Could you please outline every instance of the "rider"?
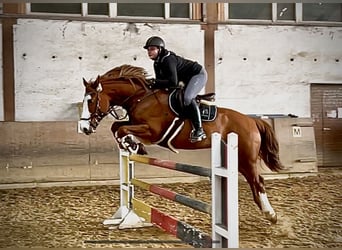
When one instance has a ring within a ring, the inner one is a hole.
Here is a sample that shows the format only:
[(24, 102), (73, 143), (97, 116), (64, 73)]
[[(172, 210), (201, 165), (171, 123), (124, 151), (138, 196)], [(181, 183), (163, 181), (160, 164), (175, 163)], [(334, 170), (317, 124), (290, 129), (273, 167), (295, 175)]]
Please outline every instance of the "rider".
[(147, 51), (149, 58), (154, 61), (154, 69), (156, 77), (153, 81), (152, 86), (154, 88), (177, 88), (180, 81), (181, 81), (185, 84), (184, 99), (184, 105), (194, 128), (191, 133), (190, 138), (190, 142), (195, 142), (200, 141), (206, 138), (206, 135), (202, 127), (200, 112), (197, 104), (195, 98), (197, 95), (205, 85), (207, 81), (207, 73), (204, 67), (202, 67), (199, 63), (184, 58), (177, 55), (173, 52), (165, 49), (165, 43), (162, 38), (155, 36), (151, 36), (146, 42), (144, 47)]

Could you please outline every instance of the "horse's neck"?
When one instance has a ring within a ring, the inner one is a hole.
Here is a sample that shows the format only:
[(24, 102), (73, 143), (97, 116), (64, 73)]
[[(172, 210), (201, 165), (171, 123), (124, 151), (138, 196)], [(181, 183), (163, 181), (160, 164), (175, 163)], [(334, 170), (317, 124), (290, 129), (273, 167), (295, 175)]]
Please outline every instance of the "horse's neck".
[(115, 105), (122, 105), (127, 106), (124, 108), (128, 108), (138, 102), (149, 92), (147, 88), (145, 89), (142, 85), (134, 83), (133, 82), (127, 83), (128, 80), (123, 80), (125, 81), (120, 81), (123, 83), (117, 82), (109, 82), (109, 81), (104, 84), (104, 89), (107, 93), (110, 98), (111, 103)]

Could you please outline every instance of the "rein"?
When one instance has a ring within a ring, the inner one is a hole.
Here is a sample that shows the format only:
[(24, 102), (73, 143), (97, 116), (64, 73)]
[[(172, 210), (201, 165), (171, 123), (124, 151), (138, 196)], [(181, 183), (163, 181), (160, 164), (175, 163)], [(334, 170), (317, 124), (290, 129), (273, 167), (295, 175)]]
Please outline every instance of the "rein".
[[(140, 103), (144, 100), (150, 96), (155, 94), (155, 93), (159, 91), (159, 89), (155, 91), (151, 90), (144, 84), (140, 82), (143, 87), (145, 91), (144, 93), (146, 93), (140, 98), (138, 98), (136, 102), (133, 102), (133, 106), (132, 104), (130, 110), (134, 110), (138, 103)], [(137, 95), (137, 93), (138, 92), (134, 92), (133, 94), (125, 99), (120, 106), (123, 106), (126, 101), (127, 103), (129, 99)], [(133, 79), (129, 79), (130, 83), (134, 86), (135, 90), (136, 91), (135, 84), (132, 80)], [(126, 114), (125, 119), (127, 115), (128, 114)]]

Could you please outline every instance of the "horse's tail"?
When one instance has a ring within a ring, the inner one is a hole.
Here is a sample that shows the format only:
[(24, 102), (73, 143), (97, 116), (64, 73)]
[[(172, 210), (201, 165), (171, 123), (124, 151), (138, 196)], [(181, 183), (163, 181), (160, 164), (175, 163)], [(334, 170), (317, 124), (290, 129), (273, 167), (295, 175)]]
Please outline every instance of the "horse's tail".
[(273, 171), (278, 172), (278, 171), (283, 169), (284, 168), (280, 161), (279, 154), (279, 145), (277, 139), (273, 130), (271, 126), (265, 121), (261, 119), (257, 118), (256, 117), (255, 121), (261, 136), (261, 145), (259, 153), (259, 155), (263, 160), (268, 167)]

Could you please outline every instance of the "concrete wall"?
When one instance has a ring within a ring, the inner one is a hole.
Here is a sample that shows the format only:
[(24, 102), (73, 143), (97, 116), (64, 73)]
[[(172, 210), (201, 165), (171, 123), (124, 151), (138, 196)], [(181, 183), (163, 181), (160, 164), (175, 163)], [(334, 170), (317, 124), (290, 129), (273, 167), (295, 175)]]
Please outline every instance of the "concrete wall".
[(310, 83), (342, 83), (342, 27), (279, 26), (261, 25), (220, 25), (215, 37), (216, 83), (217, 100), (220, 105), (233, 108), (247, 114), (295, 114), (301, 117), (311, 117), (310, 104)]
[(146, 51), (142, 48), (148, 38), (153, 35), (158, 35), (164, 37), (168, 48), (173, 49), (180, 55), (191, 58), (203, 64), (204, 56), (204, 41), (203, 32), (198, 25), (135, 24), (106, 22), (102, 23), (91, 22), (19, 19), (14, 31), (15, 49), (15, 85), (16, 93), (15, 97), (16, 121), (62, 121), (75, 120), (79, 119), (76, 103), (82, 101), (84, 93), (84, 88), (81, 77), (88, 79), (95, 78), (98, 74), (102, 74), (114, 67), (124, 64), (130, 64), (143, 67), (153, 74), (153, 63), (147, 56)]

